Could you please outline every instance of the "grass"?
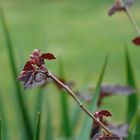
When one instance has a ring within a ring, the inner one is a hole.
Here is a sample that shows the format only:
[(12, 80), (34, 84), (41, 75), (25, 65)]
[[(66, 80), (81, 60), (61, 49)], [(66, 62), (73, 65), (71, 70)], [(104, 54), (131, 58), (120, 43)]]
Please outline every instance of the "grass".
[[(91, 78), (85, 87), (89, 84), (94, 85), (96, 84), (100, 69), (104, 60), (106, 53), (110, 53), (110, 57), (107, 70), (104, 79), (104, 83), (118, 84), (119, 83), (125, 84), (125, 70), (124, 51), (123, 44), (128, 43), (128, 49), (130, 53), (136, 76), (136, 83), (140, 83), (139, 69), (140, 71), (139, 58), (139, 48), (132, 46), (131, 40), (136, 34), (124, 14), (117, 14), (110, 18), (107, 15), (107, 9), (112, 2), (104, 3), (100, 3), (102, 2), (97, 0), (94, 2), (75, 1), (69, 2), (27, 2), (19, 1), (21, 2), (4, 1), (2, 2), (4, 11), (10, 32), (18, 69), (19, 72), (31, 51), (35, 48), (42, 48), (43, 52), (47, 51), (52, 52), (59, 58), (63, 59), (67, 79), (74, 80), (78, 85), (79, 88), (86, 76)], [(16, 107), (14, 91), (12, 80), (11, 71), (7, 54), (3, 32), (0, 33), (0, 62), (1, 66), (0, 73), (1, 73), (0, 88), (1, 96), (4, 103), (4, 108), (7, 115), (9, 127), (11, 131), (9, 132), (10, 138), (20, 139), (19, 138), (21, 134), (17, 133), (21, 128), (17, 123), (15, 107)], [(120, 122), (124, 119), (125, 109), (126, 98), (125, 97), (120, 100), (120, 97), (112, 97), (105, 101), (105, 107), (112, 111), (113, 115), (112, 119)], [(32, 109), (34, 107), (37, 95), (36, 89), (34, 89), (26, 92), (31, 94), (25, 94), (26, 105), (29, 107), (31, 117), (34, 118)], [(131, 10), (134, 17), (140, 26), (139, 11), (139, 6), (135, 6)], [(58, 59), (52, 64), (51, 62), (47, 62), (49, 67), (54, 73), (58, 73), (57, 70), (59, 59)], [(46, 94), (52, 94), (50, 100), (55, 100), (57, 104), (57, 93), (51, 93), (56, 89), (52, 89)], [(117, 104), (113, 104), (113, 107), (109, 105), (117, 100), (119, 100), (124, 107), (120, 109)], [(54, 125), (57, 129), (59, 123), (55, 120)], [(53, 110), (57, 109), (60, 114), (59, 107), (54, 107), (52, 102)], [(2, 26), (0, 21), (0, 30), (2, 31)], [(54, 115), (55, 111), (51, 113)], [(72, 106), (71, 111), (72, 113)]]

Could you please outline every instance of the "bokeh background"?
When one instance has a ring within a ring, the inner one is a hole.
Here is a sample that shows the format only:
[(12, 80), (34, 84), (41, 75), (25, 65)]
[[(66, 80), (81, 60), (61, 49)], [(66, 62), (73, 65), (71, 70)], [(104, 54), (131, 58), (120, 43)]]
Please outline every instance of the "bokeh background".
[[(107, 13), (109, 7), (113, 4), (114, 0), (35, 0), (1, 0), (1, 3), (13, 46), (14, 55), (16, 62), (16, 66), (19, 74), (33, 49), (37, 48), (41, 48), (42, 52), (49, 52), (54, 54), (58, 58), (54, 61), (47, 61), (47, 65), (50, 71), (59, 76), (59, 65), (60, 59), (63, 63), (65, 76), (68, 81), (73, 81), (76, 83), (77, 89), (83, 89), (89, 86), (95, 86), (101, 70), (106, 54), (109, 54), (109, 60), (103, 83), (104, 84), (119, 84), (126, 85), (125, 59), (124, 54), (124, 46), (126, 44), (130, 53), (131, 59), (133, 65), (136, 82), (139, 87), (140, 79), (140, 63), (139, 59), (140, 49), (132, 44), (131, 40), (136, 36), (135, 31), (125, 14), (121, 12), (109, 17)], [(18, 113), (20, 109), (17, 102), (15, 87), (13, 80), (10, 63), (7, 50), (5, 36), (2, 24), (0, 18), (0, 99), (3, 112), (8, 124), (6, 134), (7, 139), (14, 140), (22, 139), (23, 134), (22, 130), (21, 117), (19, 117)], [(60, 100), (59, 93), (54, 85), (50, 85), (44, 89), (44, 103), (42, 99), (39, 103), (43, 103), (43, 112), (41, 124), (42, 124), (42, 139), (44, 138), (46, 122), (47, 108), (48, 101), (49, 102), (52, 114), (52, 122), (55, 138), (61, 137), (60, 130), (61, 117)], [(111, 97), (104, 100), (103, 108), (110, 110), (113, 115), (110, 121), (123, 122), (125, 118), (126, 108), (126, 101), (127, 97), (117, 96), (119, 97)], [(36, 115), (34, 111), (38, 98), (39, 88), (36, 88), (24, 91), (23, 97), (26, 103), (26, 106), (29, 111), (30, 119), (33, 125), (35, 123)], [(134, 6), (129, 9), (135, 20), (140, 25), (140, 0), (135, 0)], [(70, 112), (69, 115), (71, 116), (75, 105), (74, 101), (69, 97), (68, 99)], [(75, 133), (78, 134), (80, 127), (80, 122)], [(83, 115), (78, 116), (82, 117)]]

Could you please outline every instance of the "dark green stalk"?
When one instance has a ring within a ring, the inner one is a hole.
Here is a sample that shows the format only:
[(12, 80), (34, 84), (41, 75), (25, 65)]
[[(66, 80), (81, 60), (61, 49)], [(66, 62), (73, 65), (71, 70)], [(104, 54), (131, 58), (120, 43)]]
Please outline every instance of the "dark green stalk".
[(40, 136), (40, 126), (41, 118), (41, 114), (42, 113), (38, 112), (37, 117), (37, 122), (36, 129), (35, 136), (34, 140), (39, 140)]
[[(62, 126), (60, 127), (62, 127), (62, 131), (64, 132), (65, 137), (70, 138), (72, 134), (72, 131), (70, 123), (69, 107), (67, 95), (66, 95), (64, 90), (62, 88), (58, 91), (60, 91), (60, 96), (61, 110), (61, 118), (62, 118), (61, 122)], [(65, 81), (64, 70), (63, 65), (61, 60), (60, 62), (59, 65), (59, 74), (60, 78), (64, 79)]]
[[(126, 118), (128, 123), (130, 123), (132, 119), (136, 113), (138, 108), (138, 99), (137, 95), (138, 96), (136, 92), (134, 93), (128, 97), (127, 106), (127, 118)], [(128, 85), (129, 85), (135, 89), (136, 89), (136, 86), (134, 77), (133, 72), (133, 68), (132, 68), (130, 59), (129, 54), (127, 49), (127, 45), (125, 48), (125, 50), (126, 68), (127, 80), (126, 80)]]

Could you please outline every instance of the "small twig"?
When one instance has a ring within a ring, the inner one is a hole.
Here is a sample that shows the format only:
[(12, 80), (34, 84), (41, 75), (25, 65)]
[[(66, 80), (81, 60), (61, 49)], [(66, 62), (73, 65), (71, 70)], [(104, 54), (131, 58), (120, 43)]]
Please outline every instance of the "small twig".
[(64, 89), (67, 91), (70, 96), (72, 96), (72, 97), (77, 103), (80, 107), (87, 115), (98, 123), (109, 135), (112, 135), (112, 132), (101, 122), (93, 115), (92, 114), (91, 112), (86, 109), (80, 101), (75, 95), (71, 89), (66, 85), (56, 78), (52, 73), (48, 72), (48, 76), (58, 84)]
[(140, 31), (139, 27), (130, 13), (126, 7), (125, 10), (126, 8), (125, 12), (130, 21), (138, 34), (140, 37)]
[(123, 1), (124, 0), (121, 0), (121, 2), (125, 8), (125, 13), (133, 26), (135, 29), (135, 30), (138, 34), (140, 37), (140, 29), (133, 17), (126, 6), (125, 5)]

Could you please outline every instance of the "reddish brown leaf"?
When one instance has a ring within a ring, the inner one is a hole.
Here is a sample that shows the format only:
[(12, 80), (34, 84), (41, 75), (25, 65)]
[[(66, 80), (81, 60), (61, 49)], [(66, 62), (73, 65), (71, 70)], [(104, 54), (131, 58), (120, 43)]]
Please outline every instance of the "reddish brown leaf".
[(102, 110), (98, 112), (95, 112), (95, 117), (100, 118), (105, 117), (103, 116), (108, 117), (113, 115), (109, 112), (110, 111), (105, 110)]
[(23, 69), (23, 71), (29, 71), (34, 70), (34, 68), (30, 62), (28, 60)]
[(136, 45), (140, 45), (140, 36), (137, 37), (131, 41)]
[(108, 15), (111, 16), (115, 13), (118, 12), (125, 11), (126, 9), (122, 4), (120, 0), (116, 0), (114, 5), (111, 6), (108, 12)]
[(55, 59), (56, 59), (54, 55), (50, 53), (44, 53), (46, 54), (42, 54), (41, 57), (41, 58), (50, 60)]

